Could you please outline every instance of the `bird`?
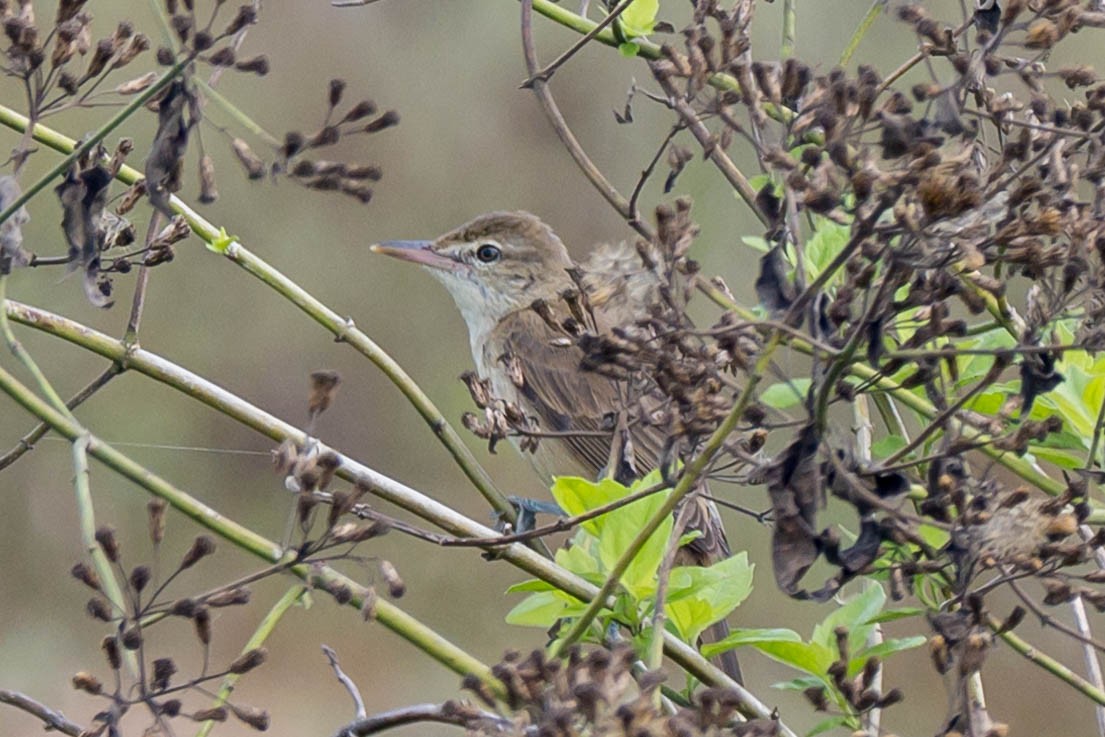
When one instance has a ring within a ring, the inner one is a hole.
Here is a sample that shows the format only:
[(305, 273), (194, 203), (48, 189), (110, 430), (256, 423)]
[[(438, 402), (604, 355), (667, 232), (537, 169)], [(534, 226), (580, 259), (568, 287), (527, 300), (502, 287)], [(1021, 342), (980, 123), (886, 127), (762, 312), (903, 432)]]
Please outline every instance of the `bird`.
[[(575, 264), (560, 237), (538, 217), (526, 211), (498, 211), (484, 214), (432, 240), (390, 240), (371, 245), (373, 252), (421, 265), (447, 289), (466, 324), (477, 375), (487, 382), (490, 395), (517, 407), (549, 434), (535, 443), (512, 435), (511, 441), (529, 451), (526, 456), (546, 484), (556, 476), (574, 475), (594, 479), (609, 475), (627, 483), (626, 475), (640, 475), (661, 465), (666, 440), (664, 429), (639, 417), (623, 425), (624, 447), (618, 448), (612, 418), (631, 409), (632, 382), (584, 368), (586, 353), (563, 326), (587, 322), (586, 329), (603, 336), (641, 324), (661, 297), (662, 279), (631, 244), (611, 244), (595, 249), (583, 263)], [(732, 555), (715, 503), (696, 493), (683, 503), (687, 529), (700, 533), (680, 550), (679, 563), (708, 566)], [(741, 680), (739, 665), (730, 651), (720, 664), (734, 679)], [(638, 415), (661, 403), (661, 398), (646, 396), (636, 402)], [(715, 640), (728, 631), (724, 626), (712, 632)]]

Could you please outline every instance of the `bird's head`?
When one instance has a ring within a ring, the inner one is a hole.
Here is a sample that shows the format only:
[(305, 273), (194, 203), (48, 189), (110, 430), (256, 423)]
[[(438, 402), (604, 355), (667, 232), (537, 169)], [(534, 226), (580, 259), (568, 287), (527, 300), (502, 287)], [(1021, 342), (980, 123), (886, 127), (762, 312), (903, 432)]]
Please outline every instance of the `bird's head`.
[(572, 263), (565, 246), (548, 226), (531, 213), (520, 212), (495, 212), (483, 215), (433, 240), (387, 241), (372, 246), (373, 251), (422, 265), (447, 287), (467, 323), (473, 342), (510, 313), (528, 308), (538, 299), (553, 300), (573, 285), (566, 272)]

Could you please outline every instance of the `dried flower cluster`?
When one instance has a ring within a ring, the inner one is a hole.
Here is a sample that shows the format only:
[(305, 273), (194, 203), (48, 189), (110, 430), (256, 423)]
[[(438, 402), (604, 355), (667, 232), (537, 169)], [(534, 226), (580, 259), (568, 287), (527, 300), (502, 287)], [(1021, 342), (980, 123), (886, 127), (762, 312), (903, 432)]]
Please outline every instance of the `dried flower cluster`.
[[(264, 664), (268, 653), (262, 648), (246, 651), (225, 667), (213, 672), (206, 671), (187, 679), (181, 678), (176, 660), (170, 657), (153, 657), (157, 647), (150, 642), (150, 631), (159, 624), (182, 619), (190, 621), (206, 664), (213, 635), (213, 609), (249, 604), (251, 591), (244, 585), (223, 586), (197, 597), (167, 598), (166, 584), (213, 554), (216, 546), (210, 537), (198, 536), (173, 570), (163, 577), (154, 566), (139, 564), (128, 571), (124, 564), (121, 542), (112, 527), (99, 527), (95, 536), (101, 554), (123, 583), (121, 601), (113, 602), (94, 566), (82, 562), (75, 565), (70, 573), (96, 593), (86, 606), (89, 615), (112, 626), (112, 632), (104, 637), (100, 646), (112, 676), (109, 685), (90, 672), (81, 671), (71, 678), (74, 688), (107, 701), (106, 706), (97, 713), (83, 735), (120, 734), (123, 720), (134, 708), (144, 708), (150, 714), (150, 730), (167, 731), (171, 720), (186, 719), (196, 723), (211, 721), (224, 722), (232, 716), (255, 730), (266, 730), (270, 720), (265, 710), (229, 701), (212, 707), (206, 686), (230, 674), (243, 675)], [(158, 498), (148, 503), (149, 537), (156, 551), (165, 539), (167, 504)], [(207, 706), (189, 706), (184, 697), (191, 692)], [(141, 676), (135, 680), (129, 659), (148, 664), (137, 671)]]
[[(1014, 628), (1024, 611), (1000, 623), (985, 614), (984, 593), (1007, 587), (1050, 624), (1043, 608), (1079, 597), (1100, 610), (1105, 603), (1104, 576), (1092, 561), (1103, 535), (1091, 528), (1090, 490), (1103, 479), (1100, 437), (1105, 429), (1095, 406), (1088, 407), (1093, 437), (1073, 437), (1051, 396), (1069, 381), (1081, 392), (1094, 375), (1083, 364), (1105, 345), (1105, 85), (1086, 64), (1060, 65), (1060, 47), (1072, 32), (1105, 27), (1105, 15), (1073, 0), (989, 2), (956, 24), (938, 20), (923, 5), (905, 5), (896, 12), (916, 33), (919, 54), (888, 76), (868, 66), (819, 72), (798, 59), (760, 63), (750, 58), (751, 2), (724, 9), (713, 0), (698, 0), (691, 25), (649, 65), (662, 94), (646, 95), (672, 111), (667, 192), (692, 157), (673, 137), (691, 136), (763, 224), (763, 255), (755, 285), (760, 311), (741, 310), (720, 280), (705, 280), (685, 254), (696, 234), (686, 199), (657, 209), (657, 235), (629, 249), (633, 265), (609, 270), (648, 274), (650, 296), (621, 326), (598, 326), (586, 308), (602, 288), (601, 255), (578, 269), (579, 292), (564, 296), (575, 318), (557, 326), (587, 354), (580, 368), (616, 378), (627, 391), (626, 418), (664, 428), (666, 467), (693, 456), (734, 411), (741, 421), (708, 472), (714, 477), (768, 488), (775, 580), (793, 597), (827, 600), (856, 575), (887, 569), (896, 598), (922, 587), (965, 623), (962, 633), (942, 619), (933, 626), (963, 680), (980, 666), (996, 631)], [(542, 440), (530, 417), (488, 395), (487, 386), (471, 375), (465, 381), (486, 417), (466, 416), (465, 424), (492, 443), (511, 434), (523, 437), (529, 450)], [(795, 401), (782, 403), (763, 394), (769, 370), (787, 382), (771, 358), (788, 354), (787, 361), (809, 365), (809, 389), (791, 383)], [(857, 401), (875, 409), (892, 444), (876, 453), (846, 427)], [(850, 542), (817, 520), (830, 498), (855, 510), (858, 529)], [(965, 699), (953, 705), (947, 729), (985, 735), (994, 725)], [(726, 309), (710, 328), (695, 327), (685, 305), (696, 289)], [(737, 145), (753, 148), (765, 183), (753, 187), (728, 154)], [(836, 571), (821, 586), (807, 590), (801, 580), (819, 560)], [(841, 680), (851, 687), (855, 709), (871, 708), (887, 698)], [(995, 465), (1006, 464), (1040, 489), (1014, 484)], [(1020, 462), (1065, 455), (1055, 468)], [(617, 121), (633, 122), (629, 103)], [(1059, 473), (1082, 463), (1080, 476)], [(1031, 579), (1041, 595), (1020, 587)]]
[[(548, 659), (540, 649), (523, 658), (515, 653), (508, 654), (503, 662), (493, 667), (493, 674), (505, 685), (512, 716), (491, 720), (474, 713), (466, 724), (471, 733), (479, 735), (523, 735), (537, 734), (559, 737), (585, 734), (597, 737), (645, 737), (667, 735), (684, 735), (688, 737), (770, 737), (777, 734), (777, 723), (770, 719), (742, 720), (740, 696), (724, 689), (701, 689), (694, 703), (669, 715), (660, 707), (657, 697), (663, 675), (655, 672), (636, 677), (633, 671), (636, 658), (631, 647), (623, 645), (609, 650), (597, 649), (585, 652), (575, 647), (565, 659)], [(484, 684), (471, 676), (464, 683), (493, 709), (497, 703)]]

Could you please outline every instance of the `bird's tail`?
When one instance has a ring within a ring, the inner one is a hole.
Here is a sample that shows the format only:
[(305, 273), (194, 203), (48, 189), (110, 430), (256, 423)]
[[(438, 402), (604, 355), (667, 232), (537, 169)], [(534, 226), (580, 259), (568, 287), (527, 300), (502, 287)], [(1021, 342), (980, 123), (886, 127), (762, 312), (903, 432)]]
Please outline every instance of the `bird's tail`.
[[(689, 506), (686, 510), (688, 517), (687, 529), (699, 531), (701, 535), (684, 546), (680, 552), (680, 557), (693, 565), (708, 566), (731, 557), (732, 553), (716, 505), (698, 492), (705, 491), (705, 484), (701, 483), (700, 488), (690, 495), (684, 503)], [(739, 661), (735, 652), (730, 650), (715, 657), (715, 664), (727, 675), (743, 686), (743, 679)], [(708, 627), (704, 640), (708, 642), (720, 642), (730, 635), (730, 628), (724, 619)]]

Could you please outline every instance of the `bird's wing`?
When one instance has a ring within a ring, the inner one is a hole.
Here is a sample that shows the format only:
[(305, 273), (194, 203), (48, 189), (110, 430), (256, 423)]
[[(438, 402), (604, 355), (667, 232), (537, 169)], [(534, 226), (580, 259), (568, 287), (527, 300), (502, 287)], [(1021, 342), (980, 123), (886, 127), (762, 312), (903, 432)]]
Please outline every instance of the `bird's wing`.
[(581, 370), (582, 352), (575, 344), (562, 345), (564, 334), (556, 332), (533, 310), (522, 310), (506, 317), (499, 326), (503, 339), (499, 356), (486, 356), (488, 362), (512, 363), (518, 391), (527, 400), (528, 410), (534, 411), (544, 430), (567, 434), (563, 438), (541, 440), (542, 443), (559, 442), (595, 477), (608, 465), (611, 437), (591, 434), (605, 430), (606, 418), (620, 411), (623, 402), (616, 381), (598, 374)]

